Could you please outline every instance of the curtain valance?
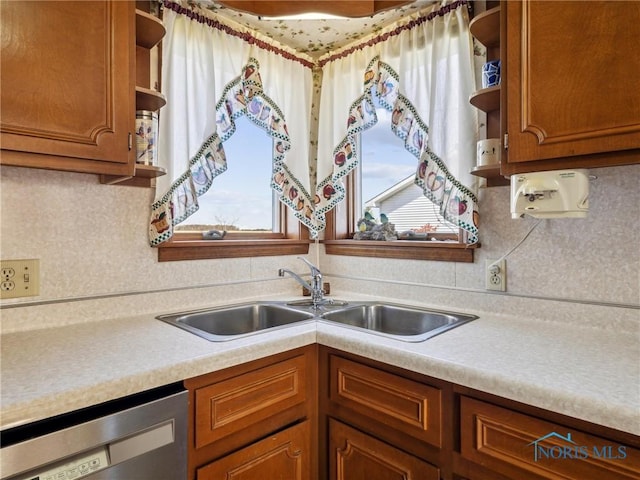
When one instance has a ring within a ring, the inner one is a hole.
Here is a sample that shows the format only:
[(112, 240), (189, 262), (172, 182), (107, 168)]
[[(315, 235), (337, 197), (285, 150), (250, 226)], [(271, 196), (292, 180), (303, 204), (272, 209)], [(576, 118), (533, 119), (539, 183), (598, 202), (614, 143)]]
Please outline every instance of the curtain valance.
[(416, 16), (321, 59), (323, 74), (318, 149), (318, 179), (315, 216), (320, 230), (324, 226), (326, 213), (344, 198), (345, 190), (342, 180), (359, 162), (357, 135), (377, 122), (371, 95), (372, 86), (383, 107), (392, 112), (391, 128), (417, 160), (415, 182), (429, 199), (438, 205), (442, 216), (468, 233), (468, 243), (476, 243), (478, 219), (475, 177), (469, 173), (474, 165), (477, 135), (477, 113), (467, 100), (475, 88), (472, 41), (468, 28), (468, 11), (462, 6), (467, 2), (455, 2), (443, 8)]
[(220, 22), (208, 22), (188, 8), (168, 1), (164, 17), (167, 34), (164, 40), (162, 69), (163, 87), (167, 102), (161, 113), (159, 132), (160, 162), (168, 169), (168, 175), (159, 179), (157, 190), (159, 194), (152, 206), (149, 233), (151, 245), (157, 245), (172, 237), (173, 227), (198, 210), (198, 198), (211, 187), (215, 178), (227, 169), (227, 160), (223, 145), (235, 132), (234, 120), (243, 115), (273, 138), (272, 172), (271, 185), (281, 201), (294, 210), (296, 217), (309, 228), (314, 228), (312, 217), (313, 201), (309, 179), (309, 142), (312, 77), (309, 61), (263, 39), (255, 32), (243, 31), (242, 27), (234, 28)]
[(375, 35), (319, 59), (323, 77), (319, 111), (317, 184), (311, 187), (309, 179), (312, 72), (312, 60), (254, 32), (200, 15), (183, 4), (166, 1), (164, 21), (168, 32), (163, 44), (163, 89), (168, 101), (160, 119), (159, 142), (160, 160), (170, 173), (158, 182), (159, 195), (153, 205), (149, 233), (152, 246), (171, 238), (173, 227), (198, 209), (198, 199), (228, 167), (223, 143), (235, 133), (234, 120), (243, 114), (273, 138), (273, 165), (271, 185), (281, 199), (309, 229), (313, 238), (325, 227), (325, 214), (346, 196), (342, 180), (358, 163), (356, 135), (377, 123), (371, 95), (377, 95), (382, 105), (392, 113), (391, 128), (417, 160), (415, 182), (440, 209), (441, 215), (468, 233), (468, 244), (477, 242), (476, 178), (469, 173), (475, 163), (477, 132), (477, 113), (467, 100), (475, 88), (472, 43), (465, 0), (458, 0), (398, 22)]

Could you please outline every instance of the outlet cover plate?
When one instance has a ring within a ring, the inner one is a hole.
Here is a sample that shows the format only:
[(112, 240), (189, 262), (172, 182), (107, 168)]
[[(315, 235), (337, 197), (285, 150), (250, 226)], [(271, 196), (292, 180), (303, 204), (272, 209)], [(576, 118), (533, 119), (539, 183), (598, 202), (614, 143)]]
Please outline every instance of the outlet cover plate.
[(506, 259), (503, 259), (498, 262), (495, 260), (486, 260), (486, 265), (485, 269), (486, 277), (486, 290), (502, 291), (506, 291)]
[(0, 298), (5, 299), (22, 297), (39, 296), (39, 259), (19, 259), (17, 260), (0, 260)]

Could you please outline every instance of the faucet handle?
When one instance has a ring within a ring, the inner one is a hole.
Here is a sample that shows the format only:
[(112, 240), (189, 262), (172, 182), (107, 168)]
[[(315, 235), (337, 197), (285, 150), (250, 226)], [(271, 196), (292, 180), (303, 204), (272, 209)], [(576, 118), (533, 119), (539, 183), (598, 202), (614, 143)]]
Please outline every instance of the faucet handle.
[(314, 265), (304, 257), (298, 256), (297, 258), (307, 264), (311, 270), (311, 274), (315, 276), (315, 275), (319, 275), (322, 273), (321, 272), (318, 267)]

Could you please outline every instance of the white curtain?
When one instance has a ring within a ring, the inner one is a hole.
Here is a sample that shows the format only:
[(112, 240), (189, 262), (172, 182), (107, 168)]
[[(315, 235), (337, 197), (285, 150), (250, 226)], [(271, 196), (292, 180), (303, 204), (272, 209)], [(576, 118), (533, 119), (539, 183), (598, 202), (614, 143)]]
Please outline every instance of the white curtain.
[(406, 149), (415, 155), (417, 160), (415, 183), (422, 188), (425, 195), (439, 206), (441, 215), (468, 233), (467, 243), (477, 243), (477, 222), (476, 178), (469, 173), (475, 164), (477, 133), (477, 112), (469, 103), (468, 98), (475, 88), (473, 46), (468, 27), (468, 14), (465, 2), (446, 2), (429, 12), (420, 12), (377, 33), (320, 59), (323, 70), (318, 147), (317, 188), (315, 217), (321, 229), (325, 223), (325, 214), (344, 198), (343, 178), (357, 165), (356, 136), (377, 122), (370, 91), (373, 85), (381, 102), (392, 114), (392, 128), (395, 134), (404, 140)]
[(224, 24), (212, 14), (199, 13), (187, 5), (166, 2), (163, 21), (168, 32), (163, 40), (162, 87), (167, 103), (160, 113), (158, 156), (160, 165), (167, 169), (168, 174), (158, 179), (156, 200), (153, 205), (149, 229), (150, 245), (157, 245), (169, 239), (175, 226), (198, 209), (198, 197), (211, 188), (216, 188), (215, 177), (226, 171), (226, 162), (234, 162), (234, 158), (226, 158), (223, 144), (235, 131), (234, 120), (244, 114), (273, 138), (273, 175), (271, 186), (279, 195), (280, 200), (294, 210), (300, 221), (312, 227), (313, 199), (309, 182), (309, 146), (312, 81), (312, 65), (304, 56), (290, 51), (273, 41), (235, 25)]

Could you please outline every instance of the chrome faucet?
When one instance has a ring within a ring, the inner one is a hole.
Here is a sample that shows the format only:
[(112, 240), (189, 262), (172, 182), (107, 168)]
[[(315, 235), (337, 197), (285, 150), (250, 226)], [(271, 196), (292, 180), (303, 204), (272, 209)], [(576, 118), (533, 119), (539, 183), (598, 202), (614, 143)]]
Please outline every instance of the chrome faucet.
[(278, 272), (279, 276), (284, 277), (286, 273), (291, 276), (301, 285), (309, 290), (311, 294), (311, 298), (314, 310), (325, 303), (323, 288), (323, 279), (321, 271), (314, 265), (306, 259), (302, 257), (296, 257), (308, 265), (311, 271), (311, 285), (295, 273), (288, 269), (281, 268)]

